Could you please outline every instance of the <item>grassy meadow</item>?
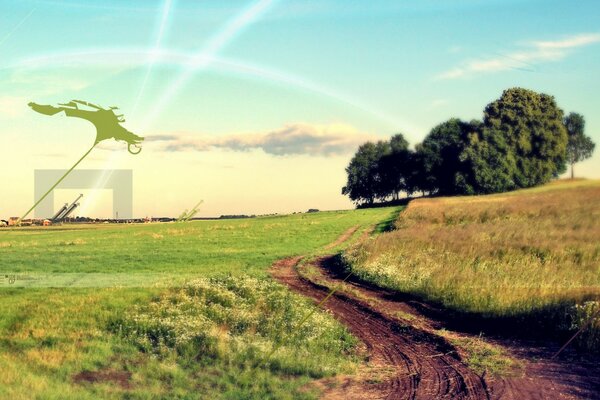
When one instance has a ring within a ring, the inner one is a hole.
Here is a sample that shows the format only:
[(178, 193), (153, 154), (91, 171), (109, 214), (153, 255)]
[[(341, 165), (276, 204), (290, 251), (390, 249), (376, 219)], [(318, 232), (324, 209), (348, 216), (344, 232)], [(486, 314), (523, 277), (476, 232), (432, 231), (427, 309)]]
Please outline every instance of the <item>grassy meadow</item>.
[[(486, 196), (426, 198), (412, 201), (396, 220), (396, 229), (354, 247), (345, 253), (345, 260), (355, 274), (380, 286), (415, 295), (461, 313), (487, 318), (506, 318), (527, 321), (522, 327), (535, 326), (529, 323), (548, 321), (546, 328), (572, 332), (599, 306), (600, 288), (600, 181), (575, 180), (555, 182), (536, 188)], [(586, 348), (600, 348), (600, 325), (580, 338)]]
[[(267, 268), (277, 259), (297, 255), (309, 255), (340, 250), (345, 245), (324, 249), (350, 227), (360, 226), (349, 242), (356, 241), (364, 231), (377, 224), (380, 231), (394, 216), (398, 209), (382, 209), (315, 213), (240, 220), (202, 221), (163, 224), (68, 226), (0, 230), (0, 273), (43, 277), (37, 280), (9, 284), (6, 279), (0, 282), (0, 398), (22, 399), (173, 398), (247, 399), (288, 398), (314, 398), (319, 395), (304, 385), (312, 379), (350, 370), (355, 367), (354, 338), (327, 313), (319, 312), (284, 344), (282, 338), (313, 305), (270, 279)], [(112, 285), (95, 280), (100, 276), (117, 276)], [(46, 287), (53, 276), (74, 276), (72, 280), (58, 280)], [(264, 359), (269, 350), (281, 345), (267, 364)], [(158, 285), (152, 280), (162, 276), (162, 284)]]

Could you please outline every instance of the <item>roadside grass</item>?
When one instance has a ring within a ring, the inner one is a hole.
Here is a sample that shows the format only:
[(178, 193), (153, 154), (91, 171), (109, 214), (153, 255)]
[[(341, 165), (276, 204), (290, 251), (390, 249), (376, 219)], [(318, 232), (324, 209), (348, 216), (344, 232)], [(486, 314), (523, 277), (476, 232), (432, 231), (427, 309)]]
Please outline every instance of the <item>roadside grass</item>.
[[(331, 375), (339, 371), (352, 371), (352, 355), (357, 342), (346, 329), (325, 313), (316, 313), (300, 327), (298, 323), (314, 306), (311, 301), (293, 293), (275, 282), (249, 277), (218, 276), (209, 279), (201, 278), (186, 283), (183, 287), (171, 290), (150, 303), (139, 306), (112, 321), (110, 325), (112, 331), (128, 339), (144, 352), (155, 354), (162, 357), (174, 350), (184, 359), (196, 362), (200, 359), (221, 361), (240, 366), (267, 366), (277, 372), (293, 375), (305, 375), (317, 378)], [(268, 361), (265, 356), (276, 349)]]
[[(577, 180), (554, 182), (543, 187), (487, 196), (431, 198), (413, 200), (396, 221), (396, 229), (350, 249), (344, 256), (346, 263), (357, 276), (383, 287), (411, 294), (439, 304), (464, 315), (499, 321), (509, 330), (536, 331), (542, 335), (573, 332), (583, 322), (581, 303), (591, 309), (600, 295), (600, 181)], [(588, 349), (600, 349), (598, 321), (579, 338), (579, 344)], [(520, 323), (506, 325), (507, 320)]]
[[(304, 309), (311, 306), (271, 281), (267, 271), (274, 261), (284, 257), (316, 254), (349, 228), (359, 226), (361, 231), (389, 217), (393, 209), (384, 209), (314, 213), (246, 220), (200, 221), (187, 223), (110, 226), (65, 226), (48, 229), (0, 229), (0, 250), (0, 273), (103, 273), (124, 276), (131, 274), (165, 274), (170, 280), (170, 288), (154, 287), (151, 281), (143, 280), (134, 287), (42, 288), (38, 287), (17, 288), (0, 281), (0, 398), (22, 399), (173, 398), (250, 399), (306, 399), (318, 397), (317, 392), (306, 389), (306, 385), (313, 377), (330, 375), (353, 368), (352, 340), (338, 323), (325, 313), (317, 311), (315, 323), (306, 326), (310, 332), (275, 354), (274, 362), (266, 366), (259, 364), (261, 352), (278, 341), (277, 327), (284, 327)], [(205, 324), (197, 337), (208, 337), (203, 353), (194, 341), (155, 348), (143, 338), (163, 334), (171, 338), (169, 320), (191, 333), (195, 325), (184, 325), (183, 321), (202, 316)], [(181, 298), (194, 285), (200, 285), (196, 294)], [(318, 329), (326, 329), (321, 341), (313, 338)], [(231, 303), (217, 303), (219, 296), (231, 299)]]
[(523, 364), (511, 355), (507, 354), (503, 348), (487, 341), (480, 336), (463, 336), (439, 329), (438, 334), (446, 338), (455, 346), (461, 350), (465, 362), (473, 371), (481, 376), (485, 375), (500, 376), (518, 375), (522, 374)]

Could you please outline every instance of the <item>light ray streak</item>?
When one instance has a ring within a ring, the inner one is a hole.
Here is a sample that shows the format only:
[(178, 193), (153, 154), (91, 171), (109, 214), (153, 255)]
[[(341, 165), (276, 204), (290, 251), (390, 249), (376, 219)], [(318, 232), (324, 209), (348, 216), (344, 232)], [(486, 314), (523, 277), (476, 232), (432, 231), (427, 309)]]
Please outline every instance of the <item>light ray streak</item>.
[(183, 88), (194, 75), (205, 68), (210, 64), (212, 57), (216, 56), (221, 50), (225, 47), (245, 28), (259, 19), (273, 4), (276, 0), (258, 0), (248, 8), (230, 20), (222, 30), (213, 37), (209, 41), (202, 51), (196, 54), (185, 67), (185, 69), (174, 82), (170, 84), (166, 90), (158, 96), (158, 99), (152, 108), (147, 114), (149, 116), (145, 123), (144, 129), (151, 125), (172, 100)]
[(59, 179), (56, 183), (35, 202), (33, 206), (20, 217), (17, 221), (17, 225), (31, 213), (54, 189), (74, 170), (90, 153), (96, 145), (96, 143), (91, 146), (89, 150), (66, 172)]
[(125, 153), (123, 152), (112, 151), (110, 156), (107, 162), (105, 163), (102, 174), (98, 178), (95, 184), (92, 188), (90, 193), (85, 197), (80, 208), (80, 213), (83, 217), (88, 210), (97, 200), (100, 194), (100, 190), (105, 188), (106, 185), (112, 176), (114, 170), (114, 166), (118, 164)]
[(96, 10), (114, 10), (122, 12), (126, 11), (131, 12), (144, 12), (149, 10), (149, 7), (140, 7), (128, 6), (125, 2), (121, 2), (117, 5), (104, 4), (100, 4), (97, 2), (84, 1), (80, 2), (74, 1), (62, 1), (40, 0), (28, 1), (33, 2), (39, 5), (45, 5), (55, 7), (61, 7), (62, 9), (69, 8), (98, 9)]
[(33, 14), (36, 9), (35, 6), (17, 25), (2, 38), (0, 40), (0, 46), (10, 38), (27, 20)]
[[(384, 123), (394, 130), (402, 130), (410, 139), (417, 140), (420, 129), (406, 118), (402, 118), (388, 114), (377, 107), (367, 103), (351, 95), (329, 87), (321, 83), (292, 74), (266, 67), (237, 60), (212, 56), (206, 62), (216, 71), (222, 73), (233, 73), (237, 76), (257, 79), (280, 85), (288, 89), (292, 88), (316, 94), (321, 96), (349, 106), (373, 117), (378, 121)], [(136, 68), (148, 53), (148, 49), (140, 48), (106, 48), (91, 51), (65, 52), (25, 59), (0, 69), (18, 69), (61, 66), (79, 67), (89, 65), (125, 66)], [(198, 55), (192, 55), (188, 53), (163, 49), (157, 53), (155, 63), (180, 67), (198, 59)]]
[(141, 99), (144, 93), (156, 59), (156, 53), (160, 50), (161, 44), (168, 22), (173, 1), (171, 0), (165, 0), (163, 5), (157, 38), (153, 49), (147, 62), (147, 66), (142, 83), (135, 100), (131, 113), (135, 115)]

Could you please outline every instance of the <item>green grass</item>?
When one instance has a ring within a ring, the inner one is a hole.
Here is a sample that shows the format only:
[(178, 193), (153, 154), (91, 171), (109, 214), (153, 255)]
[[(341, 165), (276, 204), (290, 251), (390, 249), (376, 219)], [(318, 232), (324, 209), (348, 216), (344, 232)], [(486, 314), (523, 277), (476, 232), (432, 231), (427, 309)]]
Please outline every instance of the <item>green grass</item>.
[[(575, 304), (599, 299), (600, 293), (600, 181), (557, 181), (542, 187), (494, 195), (421, 199), (412, 201), (396, 221), (396, 230), (380, 235), (376, 239), (355, 247), (345, 254), (346, 261), (355, 274), (380, 286), (413, 294), (468, 316), (478, 316), (490, 320), (521, 322), (507, 326), (534, 330), (532, 326), (541, 322), (547, 331), (574, 331), (582, 319)], [(587, 348), (600, 348), (597, 334), (592, 333), (600, 325), (600, 320), (580, 338)]]
[(300, 327), (299, 323), (312, 306), (311, 301), (293, 293), (275, 282), (247, 276), (221, 276), (208, 279), (199, 278), (186, 283), (184, 287), (170, 290), (150, 303), (139, 306), (110, 322), (111, 331), (129, 339), (145, 352), (168, 357), (173, 349), (185, 359), (197, 360), (199, 355), (203, 358), (247, 366), (266, 365), (272, 370), (293, 375), (305, 375), (321, 377), (333, 374), (346, 364), (357, 342), (346, 329), (323, 313), (317, 313)]
[(516, 360), (501, 347), (486, 341), (481, 337), (463, 337), (448, 333), (449, 332), (437, 331), (440, 335), (446, 337), (452, 344), (461, 349), (464, 354), (464, 361), (473, 371), (481, 376), (485, 373), (487, 375), (497, 376), (520, 375), (523, 367), (522, 363)]
[[(314, 398), (317, 394), (303, 387), (312, 379), (352, 368), (351, 338), (329, 315), (319, 312), (316, 319), (305, 327), (306, 332), (276, 353), (268, 367), (259, 363), (259, 347), (270, 348), (279, 340), (278, 327), (289, 328), (295, 318), (313, 306), (272, 282), (267, 270), (275, 260), (288, 256), (317, 254), (352, 226), (362, 227), (353, 237), (353, 241), (366, 229), (387, 219), (395, 209), (383, 209), (316, 213), (246, 220), (202, 221), (179, 224), (164, 224), (6, 229), (0, 230), (0, 273), (42, 274), (98, 273), (123, 277), (134, 274), (152, 277), (161, 273), (170, 280), (170, 288), (153, 287), (150, 280), (138, 281), (138, 287), (97, 287), (17, 288), (0, 282), (0, 398), (24, 399), (169, 398), (257, 398)], [(177, 337), (192, 338), (187, 342), (167, 340), (161, 348), (143, 337)], [(181, 296), (190, 285), (200, 285), (204, 291), (182, 301)], [(236, 300), (218, 305), (211, 296), (220, 294)], [(204, 330), (182, 321), (205, 319)], [(318, 340), (309, 335), (327, 327)], [(194, 346), (203, 336), (209, 345)], [(174, 318), (176, 329), (170, 331), (169, 318)], [(85, 371), (95, 379), (80, 379)], [(186, 287), (174, 283), (191, 280)], [(212, 287), (221, 289), (207, 297)], [(127, 376), (125, 383), (114, 377)]]

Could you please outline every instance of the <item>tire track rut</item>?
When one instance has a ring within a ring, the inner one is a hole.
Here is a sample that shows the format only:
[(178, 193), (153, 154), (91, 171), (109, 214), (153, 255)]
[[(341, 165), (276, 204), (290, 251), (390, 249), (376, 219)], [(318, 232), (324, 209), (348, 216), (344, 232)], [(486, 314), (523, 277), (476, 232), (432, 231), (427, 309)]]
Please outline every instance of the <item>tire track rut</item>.
[[(346, 273), (337, 269), (334, 254), (318, 258), (303, 266), (312, 268), (319, 276), (304, 277), (296, 270), (303, 256), (279, 260), (272, 265), (271, 273), (274, 278), (299, 293), (320, 302), (336, 284), (344, 285), (343, 291), (338, 291), (321, 306), (328, 310), (356, 336), (361, 340), (368, 355), (368, 361), (356, 376), (341, 377), (316, 383), (323, 389), (324, 399), (496, 399), (516, 400), (527, 399), (600, 399), (600, 365), (593, 361), (574, 363), (548, 359), (554, 352), (540, 345), (496, 338), (492, 341), (512, 354), (516, 354), (525, 365), (522, 376), (501, 377), (477, 375), (461, 360), (459, 350), (434, 331), (446, 326), (444, 311), (414, 299), (405, 299), (398, 293), (379, 288), (354, 278), (342, 283)], [(358, 230), (358, 226), (349, 229), (326, 249), (330, 249), (345, 242)], [(466, 332), (460, 332), (464, 336), (474, 336)]]
[[(456, 354), (454, 347), (442, 338), (389, 317), (376, 310), (369, 305), (342, 293), (336, 293), (322, 306), (334, 314), (336, 318), (346, 325), (351, 332), (363, 342), (369, 355), (369, 364), (380, 370), (390, 370), (389, 376), (380, 382), (356, 381), (348, 382), (339, 389), (333, 389), (325, 392), (325, 398), (369, 399), (488, 399), (489, 397), (484, 381), (464, 364)], [(302, 257), (296, 257), (278, 261), (273, 265), (272, 274), (280, 282), (285, 284), (295, 291), (318, 302), (329, 292), (328, 288), (302, 278), (295, 269)], [(329, 257), (323, 257), (314, 261), (315, 265), (322, 266)]]

